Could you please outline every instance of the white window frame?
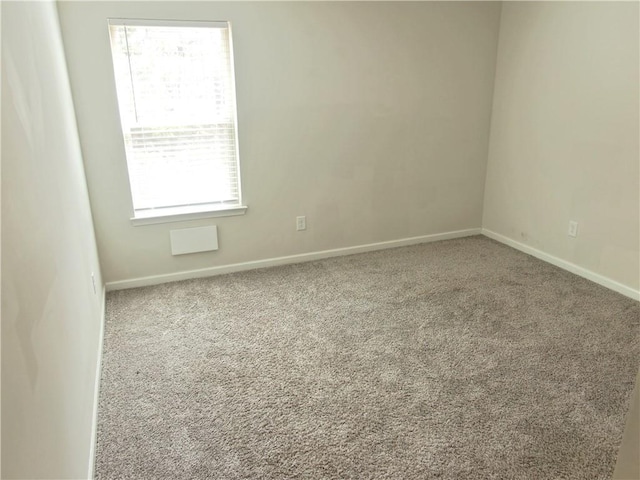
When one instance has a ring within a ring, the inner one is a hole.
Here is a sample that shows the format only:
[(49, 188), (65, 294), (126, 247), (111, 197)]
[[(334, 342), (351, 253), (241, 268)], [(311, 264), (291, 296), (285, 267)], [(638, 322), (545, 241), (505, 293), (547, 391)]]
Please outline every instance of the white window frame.
[[(238, 199), (238, 204), (214, 204), (162, 207), (136, 211), (134, 207), (129, 168), (129, 161), (126, 157), (127, 167), (127, 174), (129, 182), (129, 192), (131, 197), (132, 213), (131, 222), (134, 226), (151, 224), (166, 223), (204, 218), (244, 215), (248, 207), (242, 202), (241, 176), (238, 134), (237, 111), (237, 105), (234, 104), (233, 115), (233, 120), (235, 128), (235, 140)], [(233, 50), (231, 23), (227, 21), (187, 21), (110, 18), (108, 22), (108, 27), (115, 26), (143, 26), (204, 28), (228, 28), (229, 35), (230, 72), (233, 98), (236, 103), (237, 99), (235, 88), (235, 74)], [(119, 119), (122, 123), (122, 114), (118, 103)], [(122, 132), (124, 142), (124, 128)]]

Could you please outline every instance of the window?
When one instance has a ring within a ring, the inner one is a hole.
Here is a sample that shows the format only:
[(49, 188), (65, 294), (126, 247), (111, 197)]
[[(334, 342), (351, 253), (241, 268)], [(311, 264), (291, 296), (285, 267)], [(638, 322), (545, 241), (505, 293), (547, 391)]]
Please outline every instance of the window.
[(133, 220), (201, 212), (216, 212), (220, 214), (244, 214), (241, 197), (236, 120), (235, 91), (230, 26), (227, 22), (178, 22), (110, 19), (109, 23), (113, 64), (134, 212)]

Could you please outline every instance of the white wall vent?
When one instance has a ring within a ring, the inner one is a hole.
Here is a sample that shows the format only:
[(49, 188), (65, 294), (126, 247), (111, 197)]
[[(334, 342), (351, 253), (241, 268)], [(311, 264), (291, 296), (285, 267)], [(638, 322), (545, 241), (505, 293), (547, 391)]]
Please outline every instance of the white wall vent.
[(171, 249), (172, 255), (177, 255), (200, 252), (213, 251), (218, 250), (217, 226), (210, 226), (180, 229), (170, 231)]

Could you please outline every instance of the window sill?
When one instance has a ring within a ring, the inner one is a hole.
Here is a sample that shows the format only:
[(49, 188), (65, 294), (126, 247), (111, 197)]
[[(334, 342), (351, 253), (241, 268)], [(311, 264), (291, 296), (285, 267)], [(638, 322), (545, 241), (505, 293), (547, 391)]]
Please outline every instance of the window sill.
[(134, 217), (130, 219), (133, 226), (179, 222), (206, 218), (235, 216), (244, 215), (248, 207), (243, 205), (230, 207), (214, 208), (210, 206), (206, 206), (199, 209), (192, 207), (182, 207), (170, 208), (159, 210), (152, 210), (143, 214), (139, 213)]

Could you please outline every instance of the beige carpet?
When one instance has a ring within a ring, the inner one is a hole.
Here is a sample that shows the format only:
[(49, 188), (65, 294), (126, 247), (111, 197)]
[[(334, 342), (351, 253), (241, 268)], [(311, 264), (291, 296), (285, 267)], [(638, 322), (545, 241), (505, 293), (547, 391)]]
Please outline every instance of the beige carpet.
[(639, 303), (481, 236), (111, 293), (107, 301), (107, 322), (100, 405), (96, 478), (281, 479), (472, 479), (603, 479), (611, 476), (624, 425), (624, 418), (639, 360)]

